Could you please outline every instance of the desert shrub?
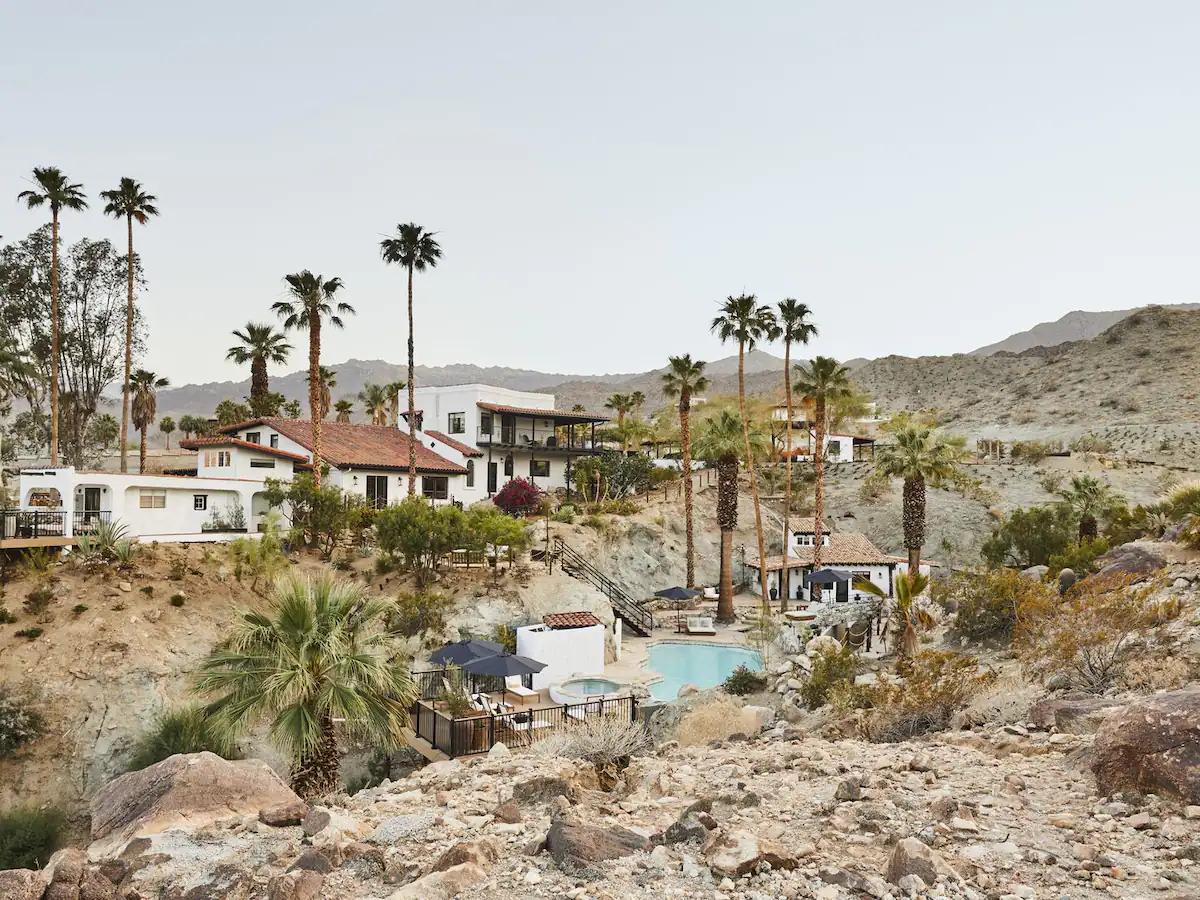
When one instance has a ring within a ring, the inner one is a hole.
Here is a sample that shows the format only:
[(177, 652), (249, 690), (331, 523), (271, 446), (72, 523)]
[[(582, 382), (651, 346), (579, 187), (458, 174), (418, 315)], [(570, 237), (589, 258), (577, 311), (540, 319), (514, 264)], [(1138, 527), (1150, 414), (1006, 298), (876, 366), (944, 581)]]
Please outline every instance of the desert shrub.
[(498, 624), (493, 630), (491, 639), (496, 642), (502, 645), (505, 651), (512, 654), (517, 653), (517, 634), (515, 629), (505, 624)]
[(1074, 542), (1077, 534), (1077, 520), (1066, 505), (1057, 503), (1026, 509), (1018, 508), (1013, 510), (1002, 523), (981, 545), (981, 555), (990, 565), (1023, 568), (1039, 565), (1048, 565), (1051, 555), (1062, 553)]
[(1026, 722), (1030, 707), (1044, 695), (1044, 691), (1040, 686), (1030, 683), (1015, 673), (1001, 676), (979, 690), (953, 718), (951, 726), (970, 727), (982, 725), (1004, 725)]
[(1115, 546), (1147, 536), (1158, 538), (1166, 528), (1176, 519), (1165, 502), (1144, 506), (1140, 504), (1131, 509), (1127, 507), (1119, 508), (1111, 514), (1104, 528), (1104, 536), (1110, 546)]
[(270, 583), (288, 564), (276, 530), (268, 530), (259, 539), (239, 538), (230, 543), (229, 549), (234, 565), (234, 576), (240, 582), (247, 576), (251, 578), (251, 589), (258, 592), (260, 583)]
[(874, 472), (865, 479), (858, 492), (858, 498), (863, 504), (874, 505), (887, 501), (891, 494), (891, 479), (879, 472)]
[(1066, 676), (1073, 687), (1101, 694), (1116, 683), (1135, 655), (1144, 655), (1162, 642), (1161, 627), (1180, 612), (1177, 604), (1165, 604), (1155, 597), (1161, 586), (1155, 581), (1135, 584), (1128, 575), (1107, 578), (1093, 577), (1080, 582), (1062, 598), (1050, 597), (1024, 607), (1014, 635), (1014, 647), (1030, 673), (1043, 678), (1058, 674)]
[(15, 755), (18, 750), (41, 737), (45, 730), (45, 723), (30, 698), (19, 695), (4, 684), (0, 684), (0, 759), (8, 759)]
[(90, 534), (79, 535), (76, 542), (76, 549), (87, 563), (96, 563), (116, 561), (115, 547), (117, 543), (128, 539), (128, 527), (119, 522), (101, 522), (96, 523), (94, 531)]
[(203, 707), (198, 705), (188, 705), (160, 713), (155, 719), (151, 729), (139, 738), (127, 771), (137, 771), (164, 760), (173, 755), (207, 751), (227, 759), (237, 759), (236, 745), (229, 733), (214, 722), (207, 714)]
[(648, 752), (653, 748), (653, 742), (647, 729), (639, 723), (630, 722), (626, 717), (589, 718), (583, 722), (560, 729), (534, 745), (537, 753), (542, 756), (585, 760), (598, 768), (625, 768), (633, 756)]
[(581, 524), (586, 527), (592, 528), (602, 533), (606, 533), (610, 527), (608, 520), (599, 515), (591, 514), (584, 518)]
[(184, 594), (176, 592), (168, 599), (172, 607), (181, 608), (186, 604), (186, 597)]
[(1174, 486), (1162, 499), (1163, 503), (1175, 517), (1177, 520), (1186, 516), (1200, 515), (1200, 480), (1190, 480)]
[(808, 708), (814, 710), (822, 706), (827, 702), (831, 690), (841, 684), (852, 683), (859, 667), (859, 660), (854, 648), (840, 644), (836, 649), (829, 646), (823, 647), (814, 659), (811, 671), (800, 691), (801, 697)]
[(738, 666), (723, 682), (723, 688), (727, 693), (738, 696), (743, 696), (759, 692), (765, 689), (767, 685), (767, 680), (763, 673), (752, 670), (743, 664)]
[(1044, 473), (1039, 479), (1039, 483), (1043, 489), (1048, 493), (1057, 495), (1063, 485), (1065, 477), (1061, 472), (1052, 471)]
[(23, 604), (24, 610), (30, 614), (39, 614), (45, 612), (54, 596), (54, 592), (51, 586), (43, 584), (38, 586), (28, 593)]
[(705, 745), (716, 740), (723, 740), (743, 730), (742, 708), (740, 703), (732, 697), (725, 695), (718, 695), (687, 712), (680, 721), (676, 731), (676, 737), (681, 746), (696, 746)]
[(1174, 690), (1184, 687), (1192, 680), (1193, 674), (1186, 662), (1177, 655), (1166, 653), (1161, 653), (1148, 656), (1135, 656), (1127, 662), (1118, 680), (1120, 686), (1125, 689), (1139, 693), (1151, 694), (1163, 690)]
[(374, 559), (374, 571), (376, 575), (381, 577), (391, 573), (396, 568), (396, 560), (385, 554), (381, 554)]
[(272, 508), (285, 511), (285, 520), (293, 545), (307, 542), (319, 548), (326, 559), (331, 557), (333, 550), (348, 526), (349, 511), (355, 504), (349, 503), (340, 489), (327, 483), (317, 488), (311, 473), (301, 473), (289, 482), (273, 479), (266, 480), (265, 502)]
[(493, 498), (494, 505), (505, 513), (512, 516), (524, 516), (534, 514), (540, 509), (545, 496), (543, 491), (527, 479), (518, 477), (508, 481)]
[(1010, 640), (1017, 622), (1022, 605), (1033, 599), (1039, 600), (1044, 596), (1056, 596), (1056, 592), (1049, 586), (1018, 574), (1012, 569), (989, 569), (991, 570), (957, 572), (934, 587), (934, 600), (945, 608), (954, 611), (953, 629), (971, 641), (995, 639)]
[(136, 552), (134, 543), (128, 539), (123, 539), (115, 542), (112, 549), (112, 556), (118, 568), (126, 570), (132, 568), (135, 558)]
[(644, 492), (652, 483), (656, 469), (652, 460), (641, 454), (626, 455), (615, 451), (605, 451), (597, 455), (577, 460), (573, 470), (574, 485), (585, 501), (594, 503)]
[(60, 833), (65, 819), (60, 811), (53, 809), (40, 809), (32, 807), (21, 807), (0, 814), (0, 869), (38, 869), (44, 866), (60, 844)]
[(17, 617), (6, 606), (0, 605), (0, 624), (11, 624), (17, 622)]
[(642, 507), (637, 501), (629, 498), (607, 500), (593, 506), (593, 510), (597, 512), (621, 516), (628, 516), (633, 515), (640, 511)]
[(673, 467), (666, 467), (654, 466), (649, 470), (648, 479), (648, 488), (661, 487), (666, 484), (674, 483), (680, 480), (681, 476), (681, 470)]
[(438, 633), (444, 630), (446, 622), (446, 615), (452, 607), (453, 603), (452, 599), (441, 595), (421, 593), (407, 593), (397, 598), (394, 610), (388, 620), (388, 629), (406, 638), (421, 636), (428, 632)]
[(995, 680), (994, 673), (983, 671), (976, 659), (945, 651), (925, 651), (902, 659), (896, 665), (897, 678), (882, 678), (862, 693), (867, 706), (859, 713), (858, 730), (863, 737), (874, 742), (891, 743), (942, 730), (949, 725), (954, 714), (965, 707), (971, 699)]
[(1050, 441), (1028, 440), (1026, 441), (1014, 441), (1011, 450), (1011, 457), (1033, 463), (1039, 462), (1049, 456), (1062, 453), (1064, 449), (1063, 441)]
[(147, 585), (140, 588), (140, 591), (148, 598), (152, 597), (154, 593), (154, 587), (151, 585)]
[(414, 496), (392, 505), (381, 511), (376, 520), (376, 539), (382, 552), (394, 558), (402, 559), (407, 570), (413, 572), (420, 584), (428, 584), (432, 580), (442, 556), (448, 552), (469, 543), (466, 512), (454, 506), (433, 507), (421, 497)]
[(1108, 552), (1110, 548), (1108, 542), (1102, 538), (1088, 539), (1070, 546), (1062, 552), (1051, 556), (1048, 562), (1050, 577), (1056, 576), (1058, 572), (1065, 568), (1071, 568), (1078, 577), (1082, 578), (1097, 571), (1098, 567), (1095, 563), (1096, 559)]
[(551, 517), (553, 521), (566, 524), (573, 524), (575, 518), (578, 513), (577, 507), (570, 504), (561, 504), (555, 511)]
[(77, 617), (88, 611), (89, 607), (84, 604), (78, 604), (73, 607), (71, 611), (74, 616)]
[(15, 632), (15, 636), (24, 638), (29, 641), (35, 640), (44, 633), (43, 629), (39, 627), (29, 627)]
[(1094, 434), (1085, 434), (1074, 439), (1070, 444), (1070, 448), (1072, 452), (1086, 453), (1107, 453), (1111, 451), (1113, 446), (1111, 441), (1107, 439)]
[[(181, 557), (176, 557), (171, 560), (168, 578), (173, 581), (180, 581), (184, 579), (188, 573), (188, 568), (186, 560)], [(238, 539), (242, 541), (247, 539)]]
[(21, 558), (21, 565), (26, 574), (30, 577), (42, 580), (48, 579), (52, 574), (58, 555), (58, 551), (51, 548), (32, 548), (24, 552)]

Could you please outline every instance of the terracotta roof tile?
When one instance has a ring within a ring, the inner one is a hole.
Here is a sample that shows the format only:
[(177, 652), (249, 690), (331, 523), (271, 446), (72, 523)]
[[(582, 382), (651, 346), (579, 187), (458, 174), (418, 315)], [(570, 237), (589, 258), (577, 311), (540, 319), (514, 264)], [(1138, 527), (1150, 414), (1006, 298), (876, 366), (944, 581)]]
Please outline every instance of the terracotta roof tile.
[(553, 629), (568, 629), (589, 627), (603, 624), (593, 613), (584, 611), (577, 611), (573, 612), (547, 614), (543, 618), (543, 623)]
[(424, 433), (430, 436), (469, 457), (484, 457), (483, 452), (477, 448), (471, 446), (461, 442), (439, 431), (426, 429)]
[[(821, 556), (823, 566), (870, 565), (894, 565), (894, 560), (877, 549), (865, 536), (855, 533), (832, 533), (829, 546), (823, 548)], [(786, 564), (789, 569), (812, 566), (814, 546), (802, 546), (794, 548), (793, 555), (787, 557)], [(768, 556), (765, 561), (769, 572), (784, 568), (784, 556)], [(746, 562), (748, 566), (758, 567), (759, 558), (748, 556)]]
[[(409, 464), (408, 435), (396, 427), (390, 426), (324, 422), (321, 428), (322, 458), (333, 467), (356, 467), (400, 470), (407, 469)], [(307, 420), (276, 417), (268, 417), (220, 429), (229, 432), (259, 424), (270, 427), (311, 451), (311, 423)], [(447, 459), (418, 443), (416, 450), (417, 471), (444, 474), (466, 474), (466, 468)]]
[(213, 436), (182, 440), (177, 444), (181, 449), (196, 450), (205, 447), (217, 447), (234, 446), (304, 463), (310, 461), (307, 456), (284, 451), (280, 449), (228, 436)]

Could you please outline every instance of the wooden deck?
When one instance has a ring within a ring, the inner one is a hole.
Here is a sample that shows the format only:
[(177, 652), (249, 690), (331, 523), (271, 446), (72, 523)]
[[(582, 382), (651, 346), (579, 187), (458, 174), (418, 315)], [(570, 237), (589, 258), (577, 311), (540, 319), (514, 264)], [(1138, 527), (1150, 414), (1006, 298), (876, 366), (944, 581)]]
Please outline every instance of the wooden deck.
[(13, 538), (0, 540), (0, 550), (9, 550), (54, 547), (62, 548), (75, 545), (75, 537), (52, 536), (32, 538)]

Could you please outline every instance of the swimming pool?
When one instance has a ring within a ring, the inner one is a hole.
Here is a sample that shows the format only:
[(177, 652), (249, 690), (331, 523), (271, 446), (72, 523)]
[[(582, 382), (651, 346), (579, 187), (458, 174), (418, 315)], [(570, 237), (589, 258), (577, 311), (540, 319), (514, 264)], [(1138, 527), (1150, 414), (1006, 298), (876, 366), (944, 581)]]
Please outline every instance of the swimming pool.
[(648, 685), (653, 697), (658, 700), (674, 700), (683, 684), (694, 684), (702, 690), (720, 685), (740, 664), (756, 671), (762, 668), (761, 656), (757, 651), (741, 647), (699, 643), (668, 642), (650, 646), (647, 668), (662, 675), (664, 680)]

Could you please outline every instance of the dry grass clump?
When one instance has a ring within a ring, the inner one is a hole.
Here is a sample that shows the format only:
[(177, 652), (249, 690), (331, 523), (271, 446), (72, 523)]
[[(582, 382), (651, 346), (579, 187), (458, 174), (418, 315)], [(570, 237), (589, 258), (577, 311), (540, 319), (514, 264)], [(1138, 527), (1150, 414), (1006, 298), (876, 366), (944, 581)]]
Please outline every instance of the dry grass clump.
[(1177, 518), (1195, 515), (1200, 515), (1200, 480), (1194, 479), (1179, 483), (1172, 487), (1163, 498), (1163, 502), (1169, 507), (1173, 515)]
[(713, 741), (727, 739), (733, 734), (745, 732), (741, 704), (729, 696), (717, 695), (704, 704), (689, 711), (680, 721), (677, 729), (676, 738), (682, 746), (706, 745)]
[(998, 678), (970, 698), (965, 707), (953, 716), (951, 724), (956, 727), (970, 727), (980, 725), (1008, 725), (1026, 721), (1030, 707), (1043, 696), (1042, 689), (1014, 673), (1008, 673)]
[(1192, 679), (1192, 672), (1185, 661), (1176, 656), (1160, 654), (1155, 656), (1133, 658), (1126, 664), (1119, 678), (1119, 683), (1122, 688), (1139, 693), (1151, 694), (1161, 690), (1173, 690), (1185, 687)]
[(631, 757), (653, 750), (653, 741), (645, 726), (621, 718), (603, 717), (564, 727), (534, 745), (537, 753), (542, 756), (585, 760), (600, 768), (614, 765), (622, 768), (627, 765)]

